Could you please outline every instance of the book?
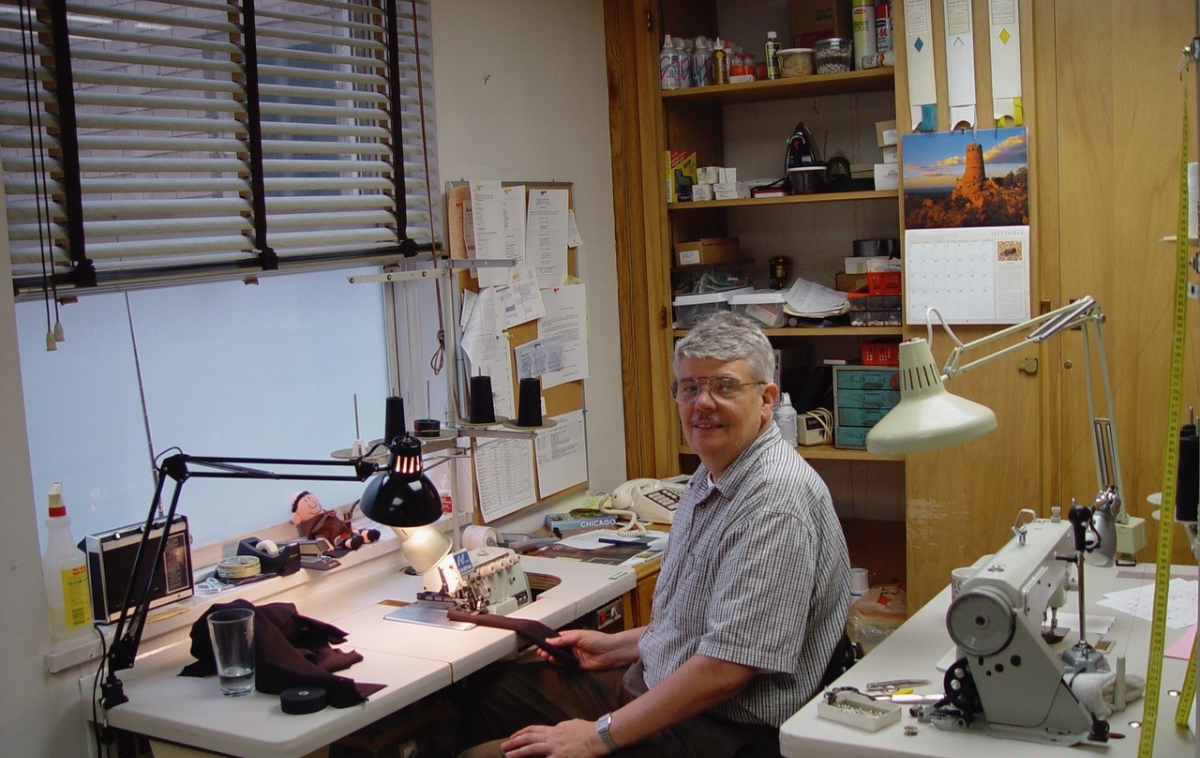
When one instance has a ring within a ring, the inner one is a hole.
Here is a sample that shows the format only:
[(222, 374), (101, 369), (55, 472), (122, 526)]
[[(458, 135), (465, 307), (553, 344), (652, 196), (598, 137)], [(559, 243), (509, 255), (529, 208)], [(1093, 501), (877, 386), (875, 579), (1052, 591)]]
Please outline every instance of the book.
[(598, 513), (594, 515), (582, 516), (574, 515), (570, 512), (563, 513), (551, 513), (546, 515), (544, 520), (545, 528), (552, 532), (562, 532), (601, 528), (610, 528), (616, 526), (618, 520), (616, 515)]

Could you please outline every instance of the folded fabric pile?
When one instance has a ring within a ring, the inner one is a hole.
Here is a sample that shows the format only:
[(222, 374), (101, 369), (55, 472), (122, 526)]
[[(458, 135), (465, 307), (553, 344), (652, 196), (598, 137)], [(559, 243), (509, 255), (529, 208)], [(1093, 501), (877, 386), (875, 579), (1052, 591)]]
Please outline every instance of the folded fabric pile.
[(256, 606), (244, 600), (234, 600), (228, 603), (212, 605), (192, 626), (190, 653), (198, 660), (183, 669), (179, 675), (200, 677), (216, 675), (215, 660), (207, 622), (208, 614), (224, 609), (247, 608), (255, 610), (255, 689), (266, 694), (279, 694), (289, 688), (303, 686), (318, 686), (326, 689), (329, 705), (340, 708), (362, 703), (372, 694), (384, 688), (383, 684), (357, 683), (352, 679), (334, 674), (364, 659), (357, 651), (344, 652), (330, 645), (346, 641), (346, 633), (333, 625), (299, 614), (292, 603), (272, 603)]

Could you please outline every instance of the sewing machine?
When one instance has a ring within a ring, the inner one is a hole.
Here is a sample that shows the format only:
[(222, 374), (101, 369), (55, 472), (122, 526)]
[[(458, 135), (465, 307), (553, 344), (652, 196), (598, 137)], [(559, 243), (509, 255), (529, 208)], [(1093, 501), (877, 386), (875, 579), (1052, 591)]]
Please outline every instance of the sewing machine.
[(1107, 741), (1108, 723), (1093, 717), (1064, 680), (1065, 670), (1093, 670), (1106, 665), (1098, 653), (1083, 642), (1061, 657), (1053, 652), (1042, 636), (1043, 618), (1065, 602), (1070, 563), (1082, 560), (1085, 525), (1058, 519), (1036, 519), (1014, 526), (1015, 537), (963, 584), (962, 591), (947, 610), (946, 626), (957, 647), (958, 660), (945, 671), (945, 698), (935, 705), (919, 707), (917, 716), (942, 728), (984, 732), (996, 737), (1062, 745)]
[(518, 555), (511, 549), (494, 546), (483, 546), (452, 553), (423, 575), (425, 591), (418, 594), (418, 601), (446, 603), (453, 608), (474, 613), (492, 613), (505, 615), (531, 602), (532, 598), (527, 578), (522, 570)]

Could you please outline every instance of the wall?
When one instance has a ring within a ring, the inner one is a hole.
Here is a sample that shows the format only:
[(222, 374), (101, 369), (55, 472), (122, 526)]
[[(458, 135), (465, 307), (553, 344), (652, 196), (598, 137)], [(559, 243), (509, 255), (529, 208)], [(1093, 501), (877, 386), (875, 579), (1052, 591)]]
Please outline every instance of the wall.
[[(577, 221), (584, 244), (578, 255), (580, 275), (587, 286), (589, 379), (585, 380), (585, 402), (589, 411), (586, 415), (590, 492), (609, 491), (625, 479), (619, 333), (617, 322), (615, 243), (602, 7), (600, 0), (523, 0), (519, 2), (481, 3), (468, 0), (439, 0), (433, 4), (434, 56), (439, 172), (443, 181), (481, 179), (573, 182)], [(507, 524), (516, 530), (535, 527), (528, 514)]]
[[(588, 288), (591, 319), (588, 350), (592, 374), (586, 385), (588, 407), (602, 411), (587, 415), (592, 488), (611, 488), (625, 478), (619, 371), (619, 334), (614, 313), (616, 299), (614, 238), (601, 1), (597, 0), (530, 1), (499, 4), (440, 0), (433, 4), (435, 73), (441, 177), (448, 180), (460, 177), (573, 181), (584, 245), (579, 264)], [(53, 677), (43, 672), (43, 656), (49, 651), (36, 532), (7, 251), (0, 248), (0, 414), (7, 420), (0, 428), (0, 482), (0, 509), (6, 514), (6, 527), (0, 534), (6, 612), (0, 615), (0, 740), (6, 756), (82, 756), (90, 753), (90, 735), (84, 727), (75, 678), (83, 669)], [(535, 30), (555, 29), (552, 37)]]

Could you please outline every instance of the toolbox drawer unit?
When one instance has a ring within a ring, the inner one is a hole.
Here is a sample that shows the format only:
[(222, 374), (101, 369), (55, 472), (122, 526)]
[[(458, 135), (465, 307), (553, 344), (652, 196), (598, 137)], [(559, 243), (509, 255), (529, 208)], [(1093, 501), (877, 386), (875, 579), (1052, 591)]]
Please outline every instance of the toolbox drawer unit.
[(853, 366), (834, 366), (833, 370), (835, 446), (840, 448), (863, 449), (867, 433), (888, 411), (899, 403), (900, 397), (898, 369), (893, 367)]

